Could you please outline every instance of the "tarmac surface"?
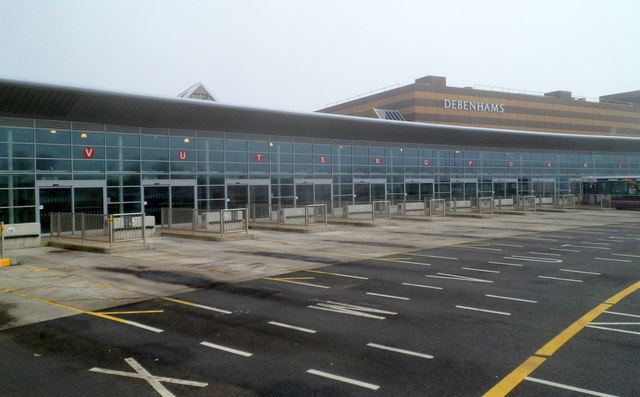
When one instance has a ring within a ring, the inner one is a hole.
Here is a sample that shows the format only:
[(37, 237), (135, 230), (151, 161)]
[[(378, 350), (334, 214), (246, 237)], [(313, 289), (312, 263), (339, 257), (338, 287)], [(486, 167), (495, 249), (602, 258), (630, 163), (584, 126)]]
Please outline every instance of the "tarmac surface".
[(563, 395), (640, 396), (640, 213), (582, 211), (564, 214), (542, 214), (474, 220), (458, 219), (440, 223), (406, 222), (365, 231), (345, 228), (331, 233), (292, 236), (276, 232), (259, 234), (257, 240), (228, 243), (185, 242), (178, 239), (156, 239), (156, 251), (119, 256), (79, 253), (19, 252), (28, 264), (0, 272), (0, 336), (0, 389), (2, 395), (136, 395), (140, 396), (199, 395), (333, 395), (446, 396), (509, 395), (518, 396)]

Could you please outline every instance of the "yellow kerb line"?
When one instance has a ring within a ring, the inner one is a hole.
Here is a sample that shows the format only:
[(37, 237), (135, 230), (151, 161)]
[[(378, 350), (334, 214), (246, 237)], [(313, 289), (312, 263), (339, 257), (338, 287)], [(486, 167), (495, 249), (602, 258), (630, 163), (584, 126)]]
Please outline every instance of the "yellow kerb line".
[(110, 315), (119, 314), (147, 314), (158, 313), (162, 313), (165, 311), (161, 309), (155, 309), (153, 310), (149, 310), (129, 311), (112, 311), (108, 312), (104, 311), (97, 313)]
[(516, 387), (530, 374), (550, 357), (559, 349), (597, 317), (612, 306), (636, 291), (640, 289), (640, 280), (611, 297), (588, 312), (575, 322), (561, 332), (536, 352), (535, 355), (531, 356), (483, 395), (489, 397), (505, 396), (509, 393)]

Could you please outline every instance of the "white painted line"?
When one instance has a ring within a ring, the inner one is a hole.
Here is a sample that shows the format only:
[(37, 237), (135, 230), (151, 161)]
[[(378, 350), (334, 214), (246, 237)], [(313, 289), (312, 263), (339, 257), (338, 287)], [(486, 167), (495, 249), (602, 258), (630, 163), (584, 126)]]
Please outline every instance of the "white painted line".
[(504, 259), (522, 261), (538, 262), (545, 263), (561, 263), (564, 261), (561, 259), (552, 258), (544, 257), (534, 257), (518, 255), (513, 255), (510, 257), (504, 257)]
[(640, 322), (591, 322), (590, 325), (640, 325)]
[(232, 312), (227, 310), (220, 309), (213, 307), (194, 303), (173, 298), (165, 297), (161, 299), (165, 300), (185, 305), (200, 308), (206, 310), (212, 311), (225, 314), (232, 314)]
[(568, 252), (582, 252), (579, 250), (569, 249), (553, 248), (549, 248), (549, 250), (557, 251)]
[(123, 320), (126, 324), (140, 328), (148, 330), (153, 332), (158, 333), (164, 332), (164, 330), (139, 323), (134, 321), (128, 320)]
[(409, 286), (425, 288), (432, 289), (442, 290), (444, 288), (440, 287), (432, 286), (419, 284), (407, 283), (402, 283), (402, 285)]
[(491, 280), (487, 280), (465, 276), (438, 272), (437, 275), (426, 275), (426, 277), (431, 278), (447, 279), (451, 280), (462, 281), (474, 282), (487, 283), (493, 283), (493, 281)]
[(205, 346), (223, 351), (239, 355), (245, 357), (250, 357), (254, 354), (235, 349), (216, 344), (204, 341), (200, 343), (200, 344)]
[(502, 251), (502, 249), (494, 248), (481, 247), (469, 246), (452, 246), (452, 248), (474, 249), (482, 250), (497, 251)]
[(539, 255), (562, 256), (562, 254), (551, 253), (539, 252), (532, 251), (528, 253), (530, 254)]
[(599, 247), (589, 246), (579, 245), (565, 244), (561, 246), (564, 247), (583, 248), (591, 249), (610, 250), (612, 249), (608, 247)]
[(395, 348), (374, 343), (368, 343), (367, 346), (380, 349), (391, 351), (423, 358), (430, 359), (435, 358), (431, 355), (420, 353), (402, 349)]
[(271, 278), (263, 278), (266, 280), (276, 281), (294, 284), (312, 287), (325, 289), (329, 289), (331, 287), (322, 285), (315, 284), (296, 281), (287, 279)]
[(464, 270), (481, 272), (492, 273), (500, 273), (500, 271), (483, 269), (474, 268), (466, 267), (461, 268)]
[(640, 332), (627, 330), (621, 329), (612, 328), (599, 326), (590, 325), (586, 325), (586, 327), (591, 328), (603, 330), (613, 331), (623, 333), (633, 334), (636, 335), (640, 335)]
[(522, 267), (525, 265), (521, 264), (518, 264), (502, 262), (494, 261), (488, 261), (489, 264), (505, 265), (510, 266), (518, 267)]
[(522, 245), (511, 244), (499, 243), (488, 243), (491, 245), (500, 246), (509, 247), (524, 248), (524, 246)]
[(532, 377), (526, 377), (524, 379), (529, 381), (556, 387), (567, 390), (575, 391), (581, 393), (601, 397), (616, 397), (616, 396), (609, 394), (602, 393), (586, 389), (576, 387), (568, 385), (558, 383)]
[(520, 298), (517, 298), (502, 296), (487, 294), (484, 296), (498, 299), (502, 299), (509, 300), (522, 302), (533, 303), (537, 303), (537, 301), (533, 300), (524, 299)]
[(400, 300), (405, 300), (407, 301), (411, 299), (409, 298), (383, 294), (371, 292), (366, 292), (367, 295), (375, 296), (379, 297), (383, 297), (388, 298)]
[(125, 358), (125, 360), (132, 368), (136, 372), (146, 381), (163, 397), (174, 397), (174, 395), (167, 389), (145, 369), (134, 359), (130, 357), (131, 358)]
[(601, 235), (606, 234), (605, 232), (587, 231), (582, 231), (576, 230), (573, 232), (579, 233), (592, 234)]
[(551, 235), (547, 235), (547, 237), (556, 238), (560, 238), (573, 239), (576, 237), (567, 236)]
[(624, 262), (629, 263), (632, 261), (630, 260), (623, 259), (607, 258), (596, 257), (593, 259), (600, 260), (609, 261), (620, 262)]
[(595, 242), (591, 242), (583, 241), (582, 244), (595, 245), (605, 245), (609, 246), (612, 244), (608, 243)]
[(561, 278), (546, 276), (538, 276), (538, 278), (554, 280), (563, 281), (575, 282), (579, 282), (581, 283), (584, 281), (580, 280), (572, 279)]
[(610, 255), (614, 256), (629, 257), (636, 258), (640, 258), (640, 255), (623, 254), (612, 254)]
[(559, 269), (560, 271), (567, 272), (584, 274), (597, 275), (601, 275), (601, 273), (585, 271), (581, 271), (568, 269)]
[(458, 260), (458, 258), (456, 257), (439, 256), (435, 255), (428, 255), (414, 254), (408, 253), (408, 255), (415, 255), (423, 257), (427, 257), (440, 259), (453, 260)]
[(640, 318), (640, 315), (631, 314), (618, 312), (612, 311), (604, 311), (604, 313), (616, 315), (625, 316), (629, 317)]
[(327, 272), (323, 271), (311, 270), (305, 270), (306, 272), (310, 272), (320, 274), (324, 274), (337, 276), (342, 277), (357, 279), (367, 280), (370, 278), (366, 277), (350, 275), (339, 273)]
[(384, 320), (384, 316), (375, 315), (370, 313), (394, 315), (398, 313), (389, 311), (348, 304), (344, 303), (330, 301), (326, 301), (326, 303), (319, 303), (316, 305), (309, 305), (308, 307), (313, 309), (333, 312), (342, 314), (346, 314), (363, 317)]
[(503, 315), (509, 316), (512, 313), (497, 311), (490, 310), (464, 306), (457, 305), (454, 307), (461, 309), (476, 311), (484, 312), (489, 313)]
[(285, 328), (287, 328), (303, 332), (310, 333), (317, 333), (317, 331), (311, 329), (300, 327), (295, 326), (283, 323), (273, 321), (269, 321), (268, 324)]
[(351, 384), (372, 390), (379, 390), (380, 386), (369, 383), (356, 380), (337, 375), (331, 374), (326, 372), (320, 371), (314, 369), (310, 369), (305, 372), (315, 375), (335, 380)]

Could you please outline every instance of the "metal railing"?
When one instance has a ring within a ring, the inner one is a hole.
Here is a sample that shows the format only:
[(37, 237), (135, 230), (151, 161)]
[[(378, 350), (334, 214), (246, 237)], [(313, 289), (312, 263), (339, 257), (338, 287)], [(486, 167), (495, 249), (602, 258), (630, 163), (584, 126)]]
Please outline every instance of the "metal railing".
[(266, 223), (279, 226), (286, 225), (294, 225), (303, 226), (307, 228), (316, 226), (327, 225), (328, 208), (326, 204), (315, 204), (296, 207), (292, 206), (282, 206), (275, 204), (254, 204), (250, 205), (249, 218), (252, 224)]
[(580, 197), (579, 201), (581, 205), (586, 206), (598, 207), (603, 208), (610, 208), (611, 204), (612, 196), (609, 194), (585, 194)]
[(5, 243), (4, 239), (5, 231), (5, 227), (4, 222), (0, 222), (0, 259), (4, 259), (5, 257)]
[(248, 234), (248, 212), (246, 208), (227, 209), (217, 210), (203, 210), (184, 208), (161, 208), (161, 230), (178, 230), (187, 231), (193, 235), (197, 233), (211, 233), (218, 234), (243, 233)]
[(527, 196), (515, 196), (514, 207), (516, 210), (520, 210), (524, 212), (529, 211), (536, 211), (536, 197), (532, 195)]
[(555, 208), (566, 209), (571, 209), (575, 210), (576, 206), (576, 196), (569, 194), (559, 194), (554, 196), (554, 200), (553, 204)]
[(447, 204), (445, 199), (431, 199), (428, 203), (429, 213), (427, 214), (431, 217), (439, 217), (446, 218), (446, 212)]
[(145, 227), (145, 217), (144, 213), (136, 213), (105, 215), (101, 214), (69, 213), (54, 212), (50, 214), (49, 235), (49, 239), (78, 239), (83, 245), (87, 241), (107, 243), (110, 245), (119, 242), (142, 240), (146, 244)]
[(386, 200), (381, 200), (372, 202), (373, 212), (373, 220), (380, 219), (385, 219), (390, 220), (391, 210), (391, 206), (390, 201)]
[(491, 197), (473, 197), (471, 201), (471, 211), (482, 214), (483, 213), (493, 213), (494, 209), (494, 199)]

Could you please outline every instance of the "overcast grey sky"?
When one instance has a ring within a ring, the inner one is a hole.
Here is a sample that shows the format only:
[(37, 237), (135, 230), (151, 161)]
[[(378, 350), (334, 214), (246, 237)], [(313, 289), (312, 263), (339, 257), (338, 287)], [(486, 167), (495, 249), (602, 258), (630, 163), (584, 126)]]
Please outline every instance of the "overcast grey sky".
[(489, 85), (541, 92), (562, 89), (571, 90), (577, 95), (595, 98), (603, 94), (640, 89), (640, 0), (468, 1), (351, 1), (347, 0), (299, 1), (176, 1), (90, 0), (62, 1), (0, 0), (0, 77), (13, 78), (173, 96), (200, 79), (221, 101), (272, 108), (315, 110), (331, 102), (385, 86), (408, 83), (419, 77), (430, 74), (447, 76), (449, 85)]

